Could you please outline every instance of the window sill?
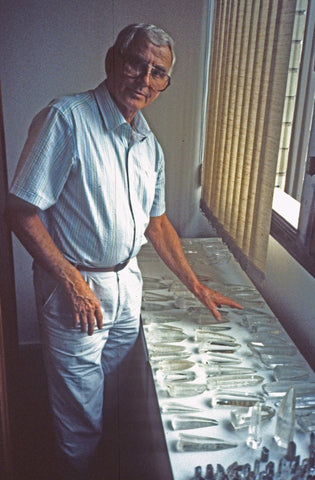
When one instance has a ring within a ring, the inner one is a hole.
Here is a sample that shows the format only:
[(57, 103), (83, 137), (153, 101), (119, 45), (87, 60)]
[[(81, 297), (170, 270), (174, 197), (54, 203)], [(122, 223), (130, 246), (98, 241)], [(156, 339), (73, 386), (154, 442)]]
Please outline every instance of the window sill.
[(315, 278), (315, 260), (314, 256), (310, 255), (305, 246), (300, 239), (298, 235), (298, 230), (294, 227), (278, 213), (273, 210), (272, 215), (271, 225), (271, 229), (270, 233), (288, 252), (299, 264)]
[(296, 229), (298, 228), (299, 217), (301, 204), (291, 196), (279, 188), (275, 187), (274, 189), (273, 204), (272, 209), (279, 214), (286, 221)]

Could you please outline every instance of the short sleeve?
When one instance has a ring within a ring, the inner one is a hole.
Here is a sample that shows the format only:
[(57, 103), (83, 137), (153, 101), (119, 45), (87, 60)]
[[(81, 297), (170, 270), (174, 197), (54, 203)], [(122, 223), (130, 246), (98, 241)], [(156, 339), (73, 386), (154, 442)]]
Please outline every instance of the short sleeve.
[(44, 210), (55, 204), (68, 177), (75, 155), (73, 137), (71, 127), (64, 115), (59, 109), (53, 106), (49, 106), (40, 112), (34, 119), (30, 127), (25, 145), (22, 152), (10, 190), (11, 193), (34, 205), (43, 210)]
[(165, 211), (165, 168), (164, 155), (161, 147), (156, 140), (156, 161), (157, 167), (156, 169), (157, 173), (157, 177), (155, 190), (155, 194), (153, 202), (150, 213), (150, 217), (156, 217), (162, 215)]

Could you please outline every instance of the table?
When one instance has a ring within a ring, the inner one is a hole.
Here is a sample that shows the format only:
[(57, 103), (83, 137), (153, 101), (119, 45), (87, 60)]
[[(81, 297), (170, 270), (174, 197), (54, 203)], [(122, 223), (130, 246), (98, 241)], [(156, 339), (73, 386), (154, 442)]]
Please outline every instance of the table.
[[(156, 325), (165, 325), (181, 328), (188, 337), (183, 340), (172, 344), (183, 347), (189, 354), (189, 360), (195, 364), (190, 371), (197, 371), (198, 376), (194, 384), (205, 383), (199, 379), (201, 355), (198, 351), (199, 343), (193, 340), (197, 329), (206, 323), (215, 323), (210, 314), (207, 319), (203, 313), (191, 314), (200, 306), (183, 289), (178, 280), (167, 268), (158, 257), (150, 243), (143, 247), (139, 257), (139, 264), (144, 278), (144, 292), (142, 314), (143, 328), (158, 401), (161, 412), (161, 418), (174, 480), (188, 480), (194, 477), (194, 468), (200, 465), (204, 476), (207, 464), (212, 464), (215, 470), (220, 463), (225, 469), (235, 461), (242, 465), (249, 463), (253, 469), (255, 461), (261, 457), (261, 447), (266, 446), (269, 450), (269, 460), (273, 461), (278, 469), (278, 462), (286, 453), (286, 449), (278, 446), (273, 438), (280, 399), (267, 396), (267, 404), (275, 409), (275, 416), (261, 425), (262, 443), (258, 449), (249, 448), (246, 444), (248, 428), (235, 430), (231, 423), (231, 411), (234, 407), (213, 407), (210, 403), (214, 390), (207, 390), (199, 394), (186, 397), (171, 397), (161, 381), (162, 374), (155, 344)], [(300, 363), (308, 375), (305, 385), (315, 381), (315, 375), (260, 295), (239, 265), (219, 238), (183, 239), (182, 243), (186, 254), (197, 275), (210, 286), (222, 292), (234, 290), (233, 297), (245, 306), (243, 313), (228, 309), (222, 309), (223, 325), (231, 328), (220, 333), (233, 336), (240, 347), (233, 355), (240, 359), (242, 367), (255, 369), (257, 375), (263, 377), (263, 383), (255, 386), (238, 388), (239, 391), (257, 393), (262, 391), (262, 384), (274, 381), (272, 368), (267, 368), (259, 358), (247, 345), (255, 336), (253, 323), (248, 328), (248, 321), (253, 321), (252, 310), (257, 310), (256, 318), (264, 316), (266, 325), (270, 323), (273, 333), (258, 324), (258, 333), (270, 340), (273, 334), (277, 335), (288, 344), (288, 350), (294, 349), (294, 363)], [(178, 452), (177, 445), (179, 432), (173, 429), (171, 423), (174, 414), (163, 413), (164, 409), (173, 402), (198, 409), (197, 414), (215, 419), (219, 425), (183, 431), (185, 433), (215, 437), (237, 444), (237, 447), (218, 451)], [(296, 420), (294, 435), (297, 455), (302, 459), (309, 457), (309, 433), (301, 430)], [(242, 295), (241, 289), (237, 290), (239, 285), (247, 287), (248, 297)], [(183, 354), (177, 353), (172, 361), (181, 358)], [(266, 464), (260, 463), (260, 471), (264, 470)], [(169, 341), (162, 340), (166, 349)], [(159, 319), (164, 315), (164, 320)]]

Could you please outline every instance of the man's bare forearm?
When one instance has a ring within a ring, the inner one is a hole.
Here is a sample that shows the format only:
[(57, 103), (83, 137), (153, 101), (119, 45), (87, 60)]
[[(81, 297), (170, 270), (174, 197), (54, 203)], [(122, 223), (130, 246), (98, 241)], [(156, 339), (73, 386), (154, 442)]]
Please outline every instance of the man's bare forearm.
[(65, 258), (58, 249), (40, 218), (35, 207), (31, 206), (11, 195), (9, 197), (5, 214), (6, 220), (9, 227), (17, 237), (36, 262), (60, 281), (64, 280), (67, 273), (74, 268)]
[(88, 285), (83, 279), (79, 271), (65, 258), (57, 247), (39, 216), (37, 212), (36, 208), (13, 196), (9, 196), (5, 216), (10, 229), (14, 232), (17, 237), (36, 262), (57, 279), (62, 284), (69, 299), (72, 308), (74, 320), (74, 326), (81, 324), (82, 331), (88, 329), (88, 333), (92, 334), (94, 329), (95, 317), (99, 328), (102, 326), (102, 315), (98, 300)]
[(194, 293), (200, 284), (186, 257), (180, 240), (174, 228), (165, 214), (160, 217), (153, 217), (146, 231), (146, 236), (149, 238), (158, 254), (171, 271), (177, 276), (186, 287)]
[(222, 305), (226, 305), (235, 308), (243, 308), (237, 302), (207, 287), (198, 280), (187, 259), (184, 252), (179, 238), (175, 230), (165, 214), (159, 217), (152, 217), (146, 231), (146, 235), (151, 241), (154, 247), (161, 258), (170, 269), (182, 282), (212, 313), (217, 320), (220, 320), (221, 316), (217, 308)]

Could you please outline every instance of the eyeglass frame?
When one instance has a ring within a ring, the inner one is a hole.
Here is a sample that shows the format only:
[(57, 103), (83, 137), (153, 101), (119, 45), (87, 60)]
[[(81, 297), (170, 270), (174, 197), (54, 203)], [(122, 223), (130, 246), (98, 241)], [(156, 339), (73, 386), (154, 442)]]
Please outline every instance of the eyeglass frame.
[[(151, 80), (152, 78), (152, 74), (151, 76), (152, 69), (154, 69), (163, 72), (166, 78), (167, 78), (167, 82), (166, 86), (162, 89), (157, 89), (151, 86), (153, 89), (159, 92), (163, 92), (164, 91), (170, 86), (171, 82), (171, 76), (158, 67), (155, 66), (145, 61), (142, 61), (142, 65), (146, 65), (146, 75), (148, 72), (148, 67), (152, 67), (151, 68), (149, 72)], [(139, 73), (138, 75), (131, 75), (126, 73), (125, 71), (125, 67), (126, 63), (130, 62), (130, 59), (122, 57), (123, 63), (123, 75), (124, 75), (130, 78), (137, 78), (144, 74), (144, 71)]]

